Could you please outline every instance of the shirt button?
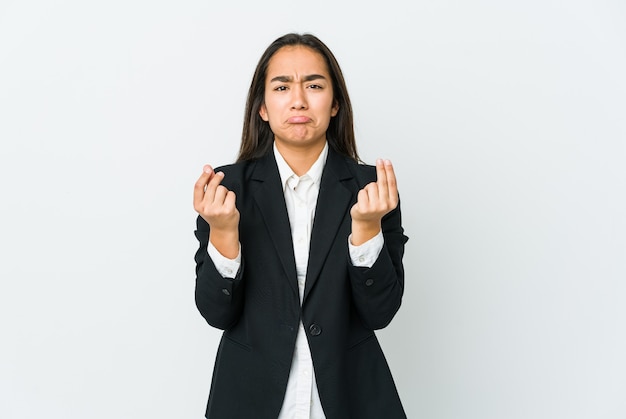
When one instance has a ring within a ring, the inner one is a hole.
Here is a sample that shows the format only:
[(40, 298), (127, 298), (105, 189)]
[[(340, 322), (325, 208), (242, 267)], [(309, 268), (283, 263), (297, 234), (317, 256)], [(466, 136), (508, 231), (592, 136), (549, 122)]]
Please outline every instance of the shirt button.
[(222, 288), (222, 293), (228, 296), (230, 296), (230, 291), (228, 289), (224, 288), (223, 290)]
[(363, 263), (365, 260), (366, 259), (362, 256), (361, 255), (358, 259), (359, 262)]
[(365, 281), (365, 285), (369, 287), (370, 286), (374, 284), (374, 280), (372, 279), (368, 279)]
[(313, 336), (317, 336), (321, 334), (322, 330), (318, 325), (314, 324), (312, 324), (309, 329), (311, 335)]

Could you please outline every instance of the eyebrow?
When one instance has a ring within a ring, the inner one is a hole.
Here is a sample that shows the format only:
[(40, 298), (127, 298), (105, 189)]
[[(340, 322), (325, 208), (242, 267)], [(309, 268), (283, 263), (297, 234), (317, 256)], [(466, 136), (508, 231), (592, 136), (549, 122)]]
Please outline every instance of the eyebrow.
[[(289, 76), (276, 76), (270, 80), (270, 83), (275, 82), (281, 82), (285, 83), (293, 81), (293, 77)], [(326, 77), (322, 75), (318, 74), (310, 74), (312, 75), (307, 75), (302, 78), (303, 81), (306, 82), (315, 80), (320, 79), (326, 79)]]

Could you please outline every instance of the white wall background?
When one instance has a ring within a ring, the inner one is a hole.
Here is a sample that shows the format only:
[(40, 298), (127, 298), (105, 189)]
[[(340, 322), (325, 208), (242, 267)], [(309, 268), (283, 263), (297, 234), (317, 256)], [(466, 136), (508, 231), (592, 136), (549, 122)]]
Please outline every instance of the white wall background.
[(256, 61), (269, 43), (287, 31), (313, 32), (330, 46), (344, 69), (356, 113), (356, 129), (362, 157), (370, 163), (378, 156), (393, 159), (399, 176), (408, 244), (406, 257), (407, 281), (404, 305), (392, 324), (379, 334), (410, 418), (445, 419), (626, 419), (626, 4), (621, 0), (440, 1), (330, 2), (242, 2), (125, 0), (85, 1), (1, 0), (0, 17), (0, 419), (199, 419), (204, 411), (219, 332), (210, 328), (196, 311), (193, 300), (195, 239), (191, 189), (204, 163), (225, 164), (236, 158), (245, 97)]

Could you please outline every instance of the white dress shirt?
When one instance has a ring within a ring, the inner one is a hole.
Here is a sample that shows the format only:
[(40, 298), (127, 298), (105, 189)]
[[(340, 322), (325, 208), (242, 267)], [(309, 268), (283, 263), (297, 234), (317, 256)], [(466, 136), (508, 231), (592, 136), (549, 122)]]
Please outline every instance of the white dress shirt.
[[(311, 233), (322, 174), (328, 153), (328, 144), (326, 144), (319, 157), (306, 174), (300, 177), (294, 173), (274, 145), (274, 152), (280, 175), (291, 228), (292, 240), (295, 259), (300, 302), (302, 303), (304, 293)], [(302, 322), (300, 322), (285, 397), (278, 419), (325, 419), (316, 383), (310, 350)], [(367, 242), (359, 246), (353, 246), (348, 238), (348, 245), (351, 259), (354, 266), (370, 267), (374, 264), (383, 246), (382, 231), (379, 234)], [(236, 259), (224, 258), (210, 242), (206, 248), (218, 271), (225, 277), (234, 277), (239, 268), (241, 260), (241, 249)]]

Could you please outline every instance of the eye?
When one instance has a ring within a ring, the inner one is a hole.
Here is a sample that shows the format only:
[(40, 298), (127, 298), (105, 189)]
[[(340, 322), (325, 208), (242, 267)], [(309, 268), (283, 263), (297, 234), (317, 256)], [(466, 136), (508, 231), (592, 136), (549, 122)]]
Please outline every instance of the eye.
[(273, 89), (275, 91), (283, 91), (287, 90), (287, 87), (285, 86), (278, 86)]
[(306, 87), (309, 87), (307, 88), (316, 89), (320, 89), (324, 88), (320, 85), (316, 84), (312, 84)]

